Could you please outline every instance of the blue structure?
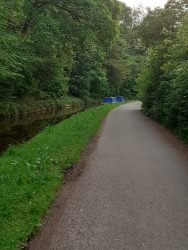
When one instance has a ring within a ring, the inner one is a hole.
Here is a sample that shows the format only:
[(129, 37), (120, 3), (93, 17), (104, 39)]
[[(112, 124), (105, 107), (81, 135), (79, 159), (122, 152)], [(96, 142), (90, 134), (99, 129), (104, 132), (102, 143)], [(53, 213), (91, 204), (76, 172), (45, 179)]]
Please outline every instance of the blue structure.
[(116, 97), (105, 97), (103, 100), (104, 103), (112, 103), (110, 104), (115, 103), (117, 102), (117, 101)]
[(118, 102), (123, 102), (124, 101), (124, 97), (122, 96), (118, 96), (114, 97), (105, 97), (103, 100), (104, 103), (112, 103), (110, 104)]
[(124, 101), (124, 97), (122, 96), (116, 96), (116, 101), (119, 102), (123, 102)]

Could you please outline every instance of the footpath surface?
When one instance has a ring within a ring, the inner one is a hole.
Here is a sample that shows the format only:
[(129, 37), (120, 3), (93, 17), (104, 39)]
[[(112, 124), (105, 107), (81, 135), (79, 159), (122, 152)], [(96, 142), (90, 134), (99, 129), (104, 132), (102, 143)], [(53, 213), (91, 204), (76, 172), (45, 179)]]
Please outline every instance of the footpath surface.
[(50, 215), (41, 231), (31, 242), (29, 250), (135, 250), (188, 250), (188, 164), (187, 147), (161, 126), (147, 118), (140, 111), (140, 103), (134, 102), (120, 107), (112, 111), (107, 118), (93, 152), (88, 155), (84, 169), (79, 177), (65, 185), (59, 194)]

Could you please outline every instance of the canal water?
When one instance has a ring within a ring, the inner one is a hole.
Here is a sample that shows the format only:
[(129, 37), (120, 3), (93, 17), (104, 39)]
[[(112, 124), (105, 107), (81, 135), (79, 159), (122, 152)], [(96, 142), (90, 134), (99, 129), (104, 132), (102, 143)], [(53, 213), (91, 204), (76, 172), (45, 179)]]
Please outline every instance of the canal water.
[(38, 115), (33, 115), (30, 117), (25, 118), (21, 119), (0, 119), (0, 154), (1, 154), (6, 151), (6, 150), (10, 145), (14, 145), (23, 143), (33, 137), (46, 127), (52, 125), (56, 124), (68, 118), (74, 114), (78, 113), (86, 109), (82, 107), (80, 107), (73, 110), (68, 110), (54, 111), (53, 113)]

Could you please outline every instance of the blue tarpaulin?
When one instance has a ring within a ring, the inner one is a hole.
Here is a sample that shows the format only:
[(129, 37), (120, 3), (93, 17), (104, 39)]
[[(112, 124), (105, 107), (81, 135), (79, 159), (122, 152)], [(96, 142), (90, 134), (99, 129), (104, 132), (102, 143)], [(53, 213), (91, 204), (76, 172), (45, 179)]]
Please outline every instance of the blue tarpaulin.
[(115, 97), (105, 97), (103, 100), (104, 103), (110, 103), (123, 102), (124, 101), (124, 97), (122, 96), (117, 96)]
[(124, 97), (122, 96), (116, 96), (117, 103), (118, 102), (123, 102), (124, 101)]
[(104, 103), (116, 103), (117, 101), (115, 97), (105, 97), (103, 100)]

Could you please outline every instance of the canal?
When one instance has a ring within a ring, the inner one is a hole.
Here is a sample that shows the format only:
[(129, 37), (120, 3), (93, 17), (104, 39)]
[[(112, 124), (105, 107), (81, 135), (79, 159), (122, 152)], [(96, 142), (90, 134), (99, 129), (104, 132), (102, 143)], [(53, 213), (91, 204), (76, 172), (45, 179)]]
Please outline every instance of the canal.
[(26, 117), (21, 119), (1, 119), (0, 122), (0, 154), (1, 154), (7, 150), (10, 145), (14, 145), (23, 143), (33, 137), (45, 128), (52, 125), (56, 124), (70, 117), (74, 114), (78, 113), (86, 109), (85, 107), (77, 107), (72, 110), (68, 109), (54, 111), (50, 113), (38, 115), (31, 115), (30, 117)]

